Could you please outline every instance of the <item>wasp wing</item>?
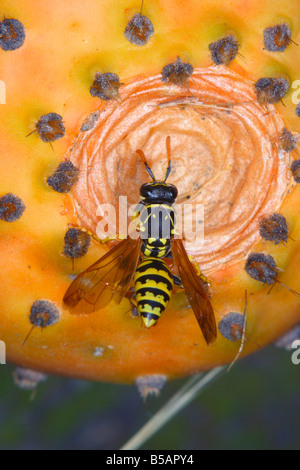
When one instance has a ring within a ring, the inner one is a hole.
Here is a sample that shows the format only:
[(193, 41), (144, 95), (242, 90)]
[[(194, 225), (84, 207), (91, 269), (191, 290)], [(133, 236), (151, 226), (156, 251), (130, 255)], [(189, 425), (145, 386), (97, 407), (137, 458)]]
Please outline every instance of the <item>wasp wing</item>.
[(68, 289), (63, 299), (64, 305), (70, 310), (72, 314), (91, 313), (106, 305), (113, 299), (119, 303), (128, 291), (139, 261), (141, 239), (136, 240), (127, 238), (114, 247), (94, 264), (77, 276)]
[(173, 259), (178, 271), (187, 296), (207, 344), (209, 344), (215, 340), (217, 336), (217, 330), (214, 312), (210, 301), (207, 294), (204, 289), (200, 280), (196, 273), (195, 269), (188, 256), (183, 245), (182, 240), (178, 239), (172, 239), (172, 253)]

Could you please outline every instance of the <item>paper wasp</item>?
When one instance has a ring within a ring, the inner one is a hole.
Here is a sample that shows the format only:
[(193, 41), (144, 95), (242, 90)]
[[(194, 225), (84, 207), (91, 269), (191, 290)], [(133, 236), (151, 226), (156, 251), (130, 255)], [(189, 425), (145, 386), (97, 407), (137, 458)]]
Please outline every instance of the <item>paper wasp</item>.
[[(143, 150), (136, 151), (143, 160), (147, 171), (153, 181), (142, 185), (140, 189), (141, 208), (139, 215), (139, 230), (142, 236), (137, 239), (130, 238), (124, 239), (74, 280), (68, 289), (63, 300), (64, 304), (73, 314), (84, 313), (90, 313), (105, 306), (112, 300), (118, 303), (125, 297), (130, 288), (133, 280), (138, 311), (147, 328), (154, 325), (166, 308), (171, 297), (174, 283), (172, 272), (164, 260), (170, 253), (179, 275), (180, 279), (207, 344), (211, 343), (216, 339), (217, 331), (214, 313), (210, 300), (201, 280), (187, 254), (181, 239), (174, 237), (175, 229), (175, 211), (173, 206), (177, 197), (177, 189), (174, 185), (165, 183), (171, 171), (171, 160), (170, 137), (166, 138), (168, 165), (164, 180), (157, 180), (148, 165)], [(153, 229), (159, 236), (153, 237)]]

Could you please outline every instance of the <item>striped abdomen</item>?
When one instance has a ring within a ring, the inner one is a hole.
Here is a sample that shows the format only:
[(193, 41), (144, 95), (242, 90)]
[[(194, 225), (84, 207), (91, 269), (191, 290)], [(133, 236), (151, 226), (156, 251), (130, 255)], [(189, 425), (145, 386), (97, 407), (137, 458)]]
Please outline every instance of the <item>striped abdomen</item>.
[(142, 317), (146, 327), (148, 328), (154, 325), (166, 308), (171, 296), (173, 285), (173, 277), (166, 263), (161, 259), (153, 257), (146, 257), (139, 265), (136, 271), (134, 279), (135, 283), (135, 294), (139, 312)]

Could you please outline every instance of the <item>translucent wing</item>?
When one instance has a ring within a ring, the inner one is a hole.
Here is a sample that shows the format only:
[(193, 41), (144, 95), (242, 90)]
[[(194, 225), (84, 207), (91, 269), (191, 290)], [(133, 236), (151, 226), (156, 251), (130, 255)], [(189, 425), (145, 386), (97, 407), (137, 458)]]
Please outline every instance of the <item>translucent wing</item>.
[(63, 299), (64, 305), (70, 310), (72, 314), (91, 313), (106, 305), (113, 299), (118, 303), (120, 302), (127, 292), (136, 270), (139, 259), (141, 239), (136, 240), (127, 238), (114, 247), (94, 264), (77, 276), (68, 289)]
[(179, 274), (187, 296), (207, 344), (209, 344), (215, 340), (217, 336), (217, 330), (214, 312), (210, 301), (207, 294), (204, 289), (200, 280), (196, 273), (194, 266), (189, 259), (182, 242), (180, 239), (172, 239), (172, 254), (174, 262), (177, 267)]

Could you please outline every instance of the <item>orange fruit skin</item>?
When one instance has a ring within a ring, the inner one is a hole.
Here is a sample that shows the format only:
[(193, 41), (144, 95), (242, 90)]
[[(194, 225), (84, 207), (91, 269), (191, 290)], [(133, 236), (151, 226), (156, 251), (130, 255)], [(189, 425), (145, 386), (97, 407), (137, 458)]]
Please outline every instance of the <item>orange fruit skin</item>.
[[(145, 47), (132, 46), (124, 37), (124, 30), (129, 20), (139, 9), (138, 2), (98, 0), (64, 2), (45, 0), (37, 5), (33, 0), (2, 0), (1, 13), (7, 18), (17, 18), (26, 28), (26, 41), (20, 49), (10, 52), (0, 51), (0, 78), (6, 85), (6, 104), (0, 105), (0, 189), (2, 195), (11, 192), (23, 199), (26, 209), (20, 220), (12, 223), (0, 222), (0, 284), (1, 288), (0, 305), (1, 314), (0, 339), (6, 342), (8, 361), (29, 368), (60, 375), (113, 382), (131, 383), (141, 375), (162, 374), (171, 379), (188, 375), (231, 362), (239, 350), (239, 343), (232, 343), (219, 334), (216, 342), (207, 347), (184, 294), (174, 294), (168, 309), (153, 329), (145, 330), (138, 319), (131, 316), (129, 302), (125, 298), (119, 306), (113, 303), (93, 315), (72, 317), (62, 306), (62, 298), (70, 283), (71, 261), (63, 257), (63, 237), (72, 218), (68, 197), (54, 192), (46, 183), (47, 177), (53, 173), (74, 142), (84, 116), (98, 109), (99, 101), (90, 96), (89, 89), (96, 73), (116, 72), (123, 82), (139, 75), (155, 75), (178, 56), (197, 67), (206, 67), (212, 64), (208, 48), (209, 43), (232, 31), (236, 34), (245, 60), (240, 57), (230, 64), (231, 69), (255, 81), (264, 76), (283, 75), (292, 83), (300, 76), (299, 49), (291, 44), (284, 53), (273, 53), (263, 50), (263, 29), (284, 21), (291, 27), (293, 41), (300, 44), (300, 4), (292, 0), (254, 0), (241, 2), (236, 0), (225, 3), (218, 0), (207, 0), (204, 5), (197, 0), (161, 0), (145, 1), (143, 13), (154, 23), (155, 34)], [(218, 324), (228, 312), (243, 312), (246, 288), (249, 295), (248, 322), (244, 355), (249, 354), (278, 338), (299, 322), (300, 301), (287, 290), (277, 283), (269, 296), (269, 288), (250, 278), (244, 270), (245, 259), (214, 272), (210, 278), (213, 286), (213, 303)], [(277, 245), (261, 240), (254, 244), (251, 251), (271, 254), (280, 268), (285, 269), (279, 278), (283, 283), (300, 292), (300, 278), (298, 274), (300, 263), (300, 189), (297, 185), (284, 200), (280, 211), (286, 218), (293, 241)], [(35, 134), (27, 138), (40, 116), (53, 111), (63, 116), (66, 136), (53, 144), (54, 151)], [(53, 302), (60, 311), (59, 323), (44, 329), (35, 328), (24, 347), (22, 344), (31, 327), (29, 317), (32, 303), (44, 299)], [(292, 98), (295, 90), (291, 89), (284, 99), (286, 106), (276, 105), (290, 131), (299, 131), (300, 119), (296, 115)], [(107, 250), (93, 242), (88, 254), (75, 262), (76, 272), (80, 272), (97, 260)]]

